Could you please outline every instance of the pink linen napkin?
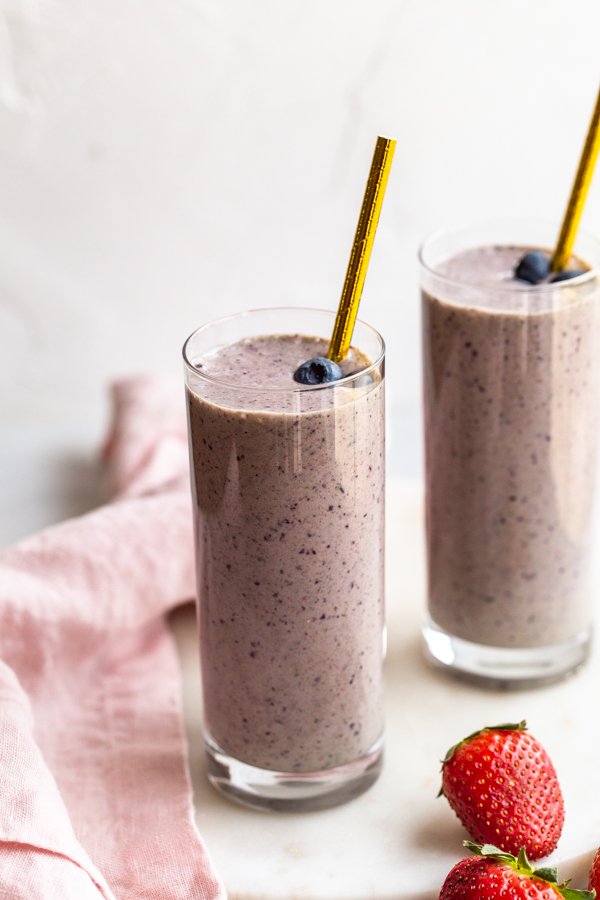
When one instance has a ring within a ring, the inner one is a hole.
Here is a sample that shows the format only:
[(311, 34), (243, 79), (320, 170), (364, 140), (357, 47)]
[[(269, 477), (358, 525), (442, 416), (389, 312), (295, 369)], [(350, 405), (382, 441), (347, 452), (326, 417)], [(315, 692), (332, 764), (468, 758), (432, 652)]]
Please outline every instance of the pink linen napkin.
[(114, 421), (104, 452), (116, 498), (103, 508), (47, 530), (0, 554), (0, 898), (14, 900), (134, 900), (209, 900), (226, 896), (193, 822), (182, 722), (178, 660), (164, 614), (193, 595), (193, 552), (182, 387), (155, 377), (123, 380), (113, 388)]

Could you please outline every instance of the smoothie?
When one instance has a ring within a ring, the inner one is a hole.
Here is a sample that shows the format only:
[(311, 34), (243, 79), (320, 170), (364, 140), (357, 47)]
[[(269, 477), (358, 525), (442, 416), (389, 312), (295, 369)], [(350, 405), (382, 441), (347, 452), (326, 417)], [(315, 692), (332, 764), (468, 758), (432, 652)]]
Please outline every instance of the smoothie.
[(590, 538), (597, 449), (599, 287), (593, 279), (582, 286), (581, 280), (532, 288), (514, 283), (513, 270), (525, 247), (487, 246), (461, 251), (436, 266), (437, 286), (423, 292), (426, 441), (429, 614), (434, 624), (449, 634), (477, 644), (509, 648), (532, 648), (559, 644), (587, 631), (591, 622), (591, 594), (587, 580), (590, 556)]
[[(248, 338), (219, 347), (192, 362), (201, 377), (198, 390), (188, 384), (187, 392), (198, 570), (199, 618), (205, 725), (208, 742), (232, 758), (262, 769), (291, 773), (317, 772), (343, 766), (372, 751), (383, 733), (382, 696), (384, 459), (383, 454), (384, 404), (382, 377), (375, 371), (334, 387), (304, 388), (292, 380), (295, 369), (307, 358), (326, 355), (327, 341), (308, 336), (287, 334)], [(344, 376), (364, 370), (371, 363), (354, 349), (341, 364)]]

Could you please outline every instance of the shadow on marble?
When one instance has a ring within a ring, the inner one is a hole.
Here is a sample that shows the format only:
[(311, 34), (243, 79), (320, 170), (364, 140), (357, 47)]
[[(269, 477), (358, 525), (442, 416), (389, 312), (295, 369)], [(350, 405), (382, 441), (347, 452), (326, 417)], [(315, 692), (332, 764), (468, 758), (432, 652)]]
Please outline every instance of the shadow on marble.
[(94, 452), (65, 452), (61, 447), (47, 447), (42, 441), (10, 445), (3, 458), (3, 515), (0, 524), (0, 546), (8, 546), (40, 530), (91, 511), (106, 502), (108, 498), (104, 486), (104, 473), (100, 461)]
[(97, 455), (89, 455), (71, 453), (62, 455), (50, 460), (48, 473), (55, 497), (55, 508), (61, 520), (82, 515), (106, 503), (109, 499), (106, 488), (104, 469)]
[(455, 857), (457, 861), (467, 854), (463, 847), (463, 841), (469, 839), (469, 835), (451, 811), (441, 807), (447, 802), (440, 797), (440, 812), (436, 815), (432, 815), (415, 822), (408, 836), (408, 841), (419, 854), (438, 857), (442, 854), (451, 858)]
[(571, 883), (569, 887), (582, 889), (587, 888), (587, 884), (590, 871), (595, 853), (595, 851), (592, 851), (573, 857), (562, 862), (557, 863), (559, 870), (558, 874), (560, 880), (570, 879)]

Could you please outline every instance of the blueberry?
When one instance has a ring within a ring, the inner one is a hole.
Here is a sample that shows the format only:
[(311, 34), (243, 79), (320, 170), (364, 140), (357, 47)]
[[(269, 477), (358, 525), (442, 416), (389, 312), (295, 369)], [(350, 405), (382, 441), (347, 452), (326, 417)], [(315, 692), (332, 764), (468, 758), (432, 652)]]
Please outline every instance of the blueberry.
[(537, 284), (547, 278), (550, 273), (550, 259), (546, 254), (539, 251), (532, 251), (527, 253), (523, 256), (515, 267), (514, 274), (517, 279), (533, 284)]
[(581, 275), (585, 274), (585, 270), (563, 270), (554, 273), (550, 279), (551, 283), (559, 282), (572, 279)]
[(339, 366), (331, 360), (323, 357), (316, 357), (302, 363), (294, 373), (294, 380), (300, 383), (310, 385), (315, 385), (335, 381), (342, 378), (343, 374)]

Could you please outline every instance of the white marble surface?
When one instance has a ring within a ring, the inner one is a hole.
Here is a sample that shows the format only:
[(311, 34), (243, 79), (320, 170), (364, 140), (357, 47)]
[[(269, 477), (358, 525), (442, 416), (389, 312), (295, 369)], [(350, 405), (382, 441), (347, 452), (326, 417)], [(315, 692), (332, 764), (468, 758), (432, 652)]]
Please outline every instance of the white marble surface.
[(324, 812), (298, 815), (263, 813), (243, 809), (222, 798), (205, 780), (202, 744), (198, 664), (193, 609), (182, 610), (173, 619), (183, 663), (185, 705), (197, 823), (233, 900), (435, 900), (448, 869), (464, 854), (461, 844), (466, 835), (443, 798), (435, 798), (440, 784), (440, 759), (456, 740), (486, 724), (527, 719), (532, 732), (545, 745), (556, 766), (565, 797), (566, 822), (559, 848), (552, 858), (559, 864), (561, 876), (574, 878), (574, 885), (585, 886), (592, 853), (600, 842), (600, 769), (597, 756), (597, 725), (590, 721), (590, 711), (596, 708), (600, 668), (600, 656), (596, 651), (584, 671), (561, 684), (540, 690), (511, 693), (489, 692), (450, 680), (427, 667), (420, 654), (419, 629), (424, 600), (421, 490), (418, 483), (394, 482), (388, 492), (388, 575), (387, 598), (389, 649), (386, 666), (387, 700), (386, 762), (382, 776), (370, 791), (343, 807)]
[[(445, 875), (461, 853), (463, 831), (443, 799), (436, 799), (440, 758), (454, 741), (484, 724), (527, 718), (533, 733), (545, 744), (557, 768), (566, 800), (566, 824), (555, 859), (561, 864), (561, 874), (584, 882), (594, 848), (600, 843), (600, 769), (597, 758), (598, 725), (595, 716), (600, 678), (600, 654), (596, 649), (589, 664), (575, 678), (542, 690), (509, 694), (488, 692), (447, 679), (424, 665), (419, 648), (419, 627), (424, 601), (421, 486), (417, 481), (392, 480), (388, 492), (387, 604), (389, 648), (387, 663), (387, 731), (385, 768), (379, 782), (366, 794), (340, 809), (303, 815), (279, 815), (245, 810), (222, 798), (205, 780), (201, 730), (200, 682), (193, 608), (179, 609), (171, 618), (182, 662), (184, 707), (197, 823), (229, 891), (230, 900), (434, 900)], [(72, 429), (58, 432), (40, 426), (13, 432), (2, 446), (2, 505), (0, 511), (0, 546), (48, 524), (91, 508), (101, 500), (101, 473), (95, 457), (95, 436), (74, 422)]]

